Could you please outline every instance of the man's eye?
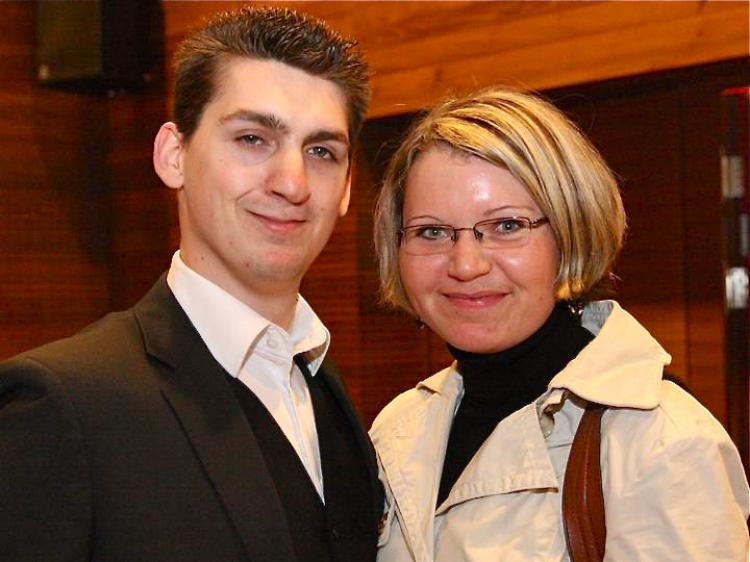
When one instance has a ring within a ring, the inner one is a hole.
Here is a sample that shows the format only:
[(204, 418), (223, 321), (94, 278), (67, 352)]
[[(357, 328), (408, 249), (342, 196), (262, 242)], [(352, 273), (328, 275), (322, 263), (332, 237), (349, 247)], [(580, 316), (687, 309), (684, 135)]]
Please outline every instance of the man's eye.
[(252, 134), (245, 134), (238, 137), (238, 141), (244, 144), (251, 145), (255, 146), (264, 144), (264, 139), (258, 135)]
[(329, 149), (323, 146), (314, 146), (309, 149), (309, 153), (318, 158), (330, 160), (334, 161), (334, 162), (339, 160), (334, 153)]
[(449, 229), (439, 226), (432, 226), (428, 225), (417, 229), (415, 229), (415, 236), (422, 239), (439, 241), (450, 237)]

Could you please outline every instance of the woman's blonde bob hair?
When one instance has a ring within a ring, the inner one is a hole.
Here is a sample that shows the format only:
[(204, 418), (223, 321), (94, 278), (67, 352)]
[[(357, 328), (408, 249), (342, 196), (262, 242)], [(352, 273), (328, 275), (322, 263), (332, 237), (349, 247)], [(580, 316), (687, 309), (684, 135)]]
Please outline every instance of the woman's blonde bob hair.
[(447, 147), (455, 151), (474, 156), (506, 169), (524, 185), (542, 212), (549, 220), (561, 255), (555, 289), (557, 299), (588, 301), (600, 295), (609, 283), (613, 263), (622, 245), (626, 224), (625, 213), (616, 180), (598, 152), (573, 123), (551, 104), (534, 95), (500, 87), (492, 87), (459, 98), (446, 100), (436, 106), (414, 124), (389, 163), (376, 207), (374, 225), (383, 301), (413, 312), (401, 281), (399, 269), (399, 230), (402, 226), (402, 207), (409, 172), (419, 155), (434, 147)]

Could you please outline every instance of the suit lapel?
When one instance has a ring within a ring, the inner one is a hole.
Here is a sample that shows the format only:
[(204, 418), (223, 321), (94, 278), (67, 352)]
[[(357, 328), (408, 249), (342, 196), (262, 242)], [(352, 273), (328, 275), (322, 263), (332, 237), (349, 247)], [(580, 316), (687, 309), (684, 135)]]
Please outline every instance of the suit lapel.
[(361, 421), (340, 378), (330, 363), (324, 362), (316, 376), (322, 376), (337, 401), (346, 415), (353, 429), (357, 443), (365, 458), (373, 496), (373, 506), (375, 519), (379, 520), (383, 507), (383, 490), (378, 478), (378, 470), (374, 449)]
[(181, 424), (252, 560), (260, 562), (297, 561), (285, 516), (276, 489), (254, 435), (225, 377), (223, 369), (213, 358), (175, 299), (162, 276), (150, 293), (133, 309), (143, 332), (147, 352), (173, 369), (171, 375), (163, 381), (162, 392)]

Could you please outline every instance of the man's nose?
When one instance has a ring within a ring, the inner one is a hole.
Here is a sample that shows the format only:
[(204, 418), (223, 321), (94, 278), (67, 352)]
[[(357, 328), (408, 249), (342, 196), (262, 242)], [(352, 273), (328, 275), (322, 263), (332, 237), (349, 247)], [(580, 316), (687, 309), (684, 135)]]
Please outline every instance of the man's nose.
[(291, 203), (296, 205), (304, 203), (309, 198), (310, 193), (305, 166), (305, 160), (304, 155), (301, 151), (290, 148), (279, 152), (275, 164), (276, 167), (274, 171), (271, 186), (273, 192), (283, 197)]
[(486, 274), (490, 271), (491, 265), (482, 247), (480, 240), (478, 241), (471, 230), (462, 231), (456, 232), (457, 238), (450, 250), (450, 255), (448, 273), (450, 276), (463, 281), (468, 281)]

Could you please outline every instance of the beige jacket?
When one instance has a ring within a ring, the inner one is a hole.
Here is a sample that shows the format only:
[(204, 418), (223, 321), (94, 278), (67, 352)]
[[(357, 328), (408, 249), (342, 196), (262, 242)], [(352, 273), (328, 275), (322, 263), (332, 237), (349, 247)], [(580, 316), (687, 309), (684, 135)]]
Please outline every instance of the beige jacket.
[(647, 331), (613, 301), (589, 304), (584, 312), (583, 325), (597, 337), (551, 381), (548, 391), (537, 400), (500, 422), (461, 475), (446, 500), (435, 509), (446, 443), (453, 417), (462, 396), (462, 379), (452, 365), (396, 398), (378, 416), (371, 429), (387, 494), (385, 523), (380, 539), (379, 562), (533, 561), (537, 562), (568, 561), (561, 518), (561, 487), (570, 446), (587, 400), (613, 406), (603, 416), (601, 453), (607, 532), (605, 561), (614, 562), (739, 562), (748, 560), (748, 531), (746, 523), (750, 506), (750, 494), (738, 452), (721, 425), (695, 399), (674, 384), (662, 380), (662, 370), (671, 359)]

